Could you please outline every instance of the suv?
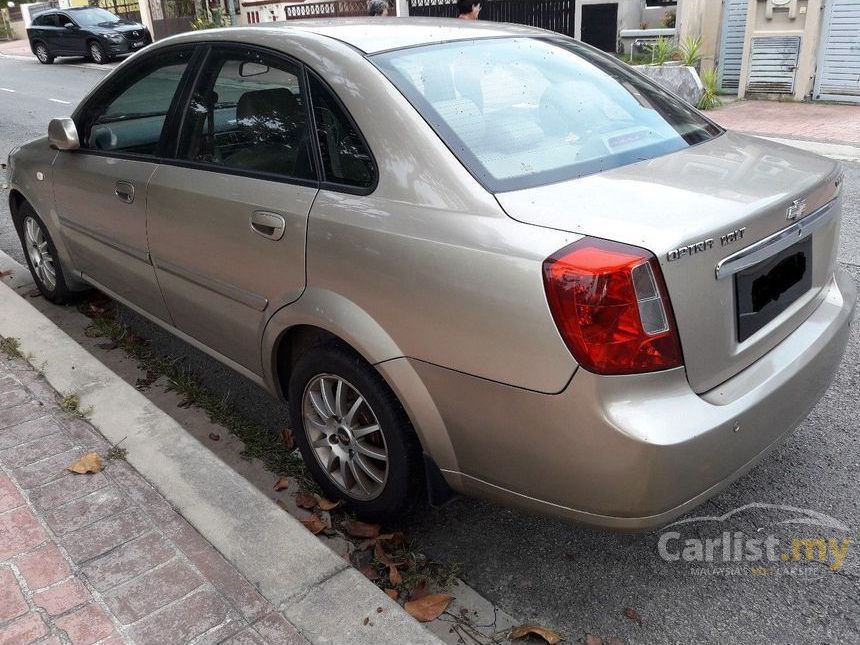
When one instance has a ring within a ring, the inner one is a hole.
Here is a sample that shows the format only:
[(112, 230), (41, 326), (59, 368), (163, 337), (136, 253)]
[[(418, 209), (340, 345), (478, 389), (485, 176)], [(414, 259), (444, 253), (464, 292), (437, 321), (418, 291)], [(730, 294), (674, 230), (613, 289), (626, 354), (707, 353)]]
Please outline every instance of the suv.
[(132, 52), (142, 48), (152, 42), (149, 32), (143, 25), (128, 21), (98, 7), (87, 7), (44, 12), (36, 16), (27, 31), (31, 49), (41, 63), (52, 64), (56, 56), (85, 56), (99, 64), (108, 62), (118, 55)]

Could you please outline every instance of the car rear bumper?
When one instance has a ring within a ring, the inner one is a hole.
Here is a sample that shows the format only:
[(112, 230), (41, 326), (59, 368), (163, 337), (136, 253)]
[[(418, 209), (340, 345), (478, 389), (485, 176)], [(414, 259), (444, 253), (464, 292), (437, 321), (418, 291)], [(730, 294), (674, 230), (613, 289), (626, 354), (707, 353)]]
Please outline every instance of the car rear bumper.
[[(742, 475), (801, 422), (818, 401), (834, 377), (845, 349), (857, 288), (847, 275), (840, 272), (832, 281), (821, 304), (801, 326), (764, 357), (723, 384), (700, 396), (690, 389), (683, 368), (644, 375), (616, 377), (597, 376), (580, 368), (562, 393), (545, 395), (480, 379), (417, 361), (408, 361), (435, 406), (430, 412), (427, 397), (410, 396), (410, 380), (399, 394), (419, 428), (425, 448), (433, 455), (452, 488), (471, 494), (597, 526), (630, 530), (660, 527), (708, 498)], [(436, 434), (443, 427), (450, 446)], [(382, 373), (403, 368), (387, 364)]]

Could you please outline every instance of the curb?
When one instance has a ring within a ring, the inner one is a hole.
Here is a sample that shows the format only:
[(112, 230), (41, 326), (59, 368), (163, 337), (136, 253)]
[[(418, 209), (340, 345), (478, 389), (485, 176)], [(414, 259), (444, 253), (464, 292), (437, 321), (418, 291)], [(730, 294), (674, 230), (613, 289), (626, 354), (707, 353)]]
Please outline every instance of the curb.
[(88, 421), (112, 443), (121, 441), (128, 450), (127, 460), (212, 544), (312, 643), (374, 644), (384, 642), (427, 644), (441, 642), (337, 554), (329, 549), (296, 520), (244, 480), (133, 387), (121, 379), (10, 288), (0, 282), (0, 334), (18, 338), (31, 363), (45, 366), (42, 370), (49, 384), (59, 392), (78, 391), (84, 405), (95, 407)]

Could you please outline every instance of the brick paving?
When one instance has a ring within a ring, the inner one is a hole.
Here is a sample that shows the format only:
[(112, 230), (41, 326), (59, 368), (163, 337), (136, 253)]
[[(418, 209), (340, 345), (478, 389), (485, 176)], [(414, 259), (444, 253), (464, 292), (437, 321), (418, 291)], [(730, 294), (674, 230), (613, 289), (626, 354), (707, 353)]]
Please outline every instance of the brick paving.
[(0, 645), (71, 643), (83, 645), (124, 643), (274, 643), (295, 644), (308, 643), (285, 618), (124, 460), (107, 461), (102, 474), (75, 475), (65, 469), (91, 449), (105, 456), (109, 445), (87, 422), (69, 418), (58, 407), (56, 394), (38, 373), (24, 365), (0, 357)]
[(715, 121), (726, 128), (748, 133), (761, 135), (854, 145), (860, 145), (860, 105), (844, 105), (816, 103), (781, 102), (758, 100), (736, 102), (707, 114)]

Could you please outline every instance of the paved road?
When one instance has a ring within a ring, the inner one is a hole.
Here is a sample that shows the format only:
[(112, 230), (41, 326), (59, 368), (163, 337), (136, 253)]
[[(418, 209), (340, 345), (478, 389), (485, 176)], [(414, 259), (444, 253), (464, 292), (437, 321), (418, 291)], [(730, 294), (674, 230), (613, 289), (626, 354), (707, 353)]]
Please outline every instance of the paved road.
[[(825, 563), (771, 564), (752, 576), (749, 562), (713, 563), (718, 569), (661, 560), (658, 554), (659, 534), (620, 534), (595, 531), (469, 499), (459, 499), (442, 508), (416, 512), (411, 531), (433, 558), (462, 563), (465, 580), (514, 616), (554, 627), (574, 642), (587, 632), (620, 637), (629, 643), (735, 642), (739, 643), (860, 642), (860, 544), (850, 544), (841, 567), (832, 572)], [(820, 518), (811, 523), (772, 525), (776, 522), (804, 516), (803, 511), (749, 509), (722, 523), (706, 522), (681, 527), (683, 539), (717, 538), (724, 530), (755, 538), (831, 537), (841, 546), (846, 538), (855, 542), (860, 525), (858, 494), (860, 407), (860, 329), (856, 315), (848, 352), (836, 381), (797, 433), (748, 475), (694, 513), (719, 516), (750, 503), (776, 504), (817, 511), (836, 520), (823, 528)], [(102, 76), (99, 70), (31, 66), (0, 60), (0, 85), (20, 90), (17, 95), (0, 92), (0, 155), (31, 136), (41, 134), (48, 117), (70, 111), (47, 101), (47, 97), (74, 100)], [(230, 394), (248, 415), (274, 428), (283, 427), (286, 412), (253, 386), (157, 329), (131, 316), (133, 323), (171, 353), (187, 354), (189, 364), (205, 374), (211, 387)], [(846, 163), (845, 214), (840, 262), (860, 285), (860, 164)], [(0, 248), (21, 259), (16, 240), (2, 233), (9, 220), (0, 204)], [(642, 624), (623, 615), (628, 607), (636, 610)], [(524, 428), (523, 441), (529, 440), (529, 428)]]

